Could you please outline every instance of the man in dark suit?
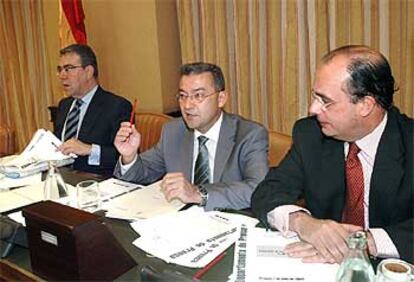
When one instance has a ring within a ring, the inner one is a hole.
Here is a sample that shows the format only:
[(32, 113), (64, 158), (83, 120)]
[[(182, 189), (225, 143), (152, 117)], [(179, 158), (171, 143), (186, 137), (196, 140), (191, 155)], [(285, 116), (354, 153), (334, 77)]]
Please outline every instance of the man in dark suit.
[[(317, 70), (312, 92), (314, 98), (309, 110), (311, 117), (300, 120), (295, 124), (293, 131), (293, 144), (289, 153), (277, 168), (270, 170), (265, 179), (257, 188), (252, 198), (252, 210), (264, 222), (279, 230), (287, 236), (297, 234), (302, 241), (286, 247), (286, 253), (294, 257), (300, 257), (307, 262), (341, 262), (348, 249), (345, 241), (351, 233), (363, 229), (367, 231), (369, 254), (374, 257), (397, 257), (413, 262), (413, 199), (413, 120), (402, 114), (393, 106), (394, 81), (389, 64), (383, 55), (365, 46), (345, 46), (326, 54)], [(297, 200), (304, 196), (306, 208), (296, 206)]]
[(115, 176), (119, 177), (124, 180), (147, 184), (163, 178), (161, 186), (167, 200), (174, 198), (179, 198), (185, 203), (194, 203), (204, 206), (207, 211), (217, 208), (242, 209), (250, 206), (250, 200), (253, 190), (264, 177), (268, 170), (267, 160), (268, 140), (268, 132), (263, 126), (235, 115), (226, 113), (222, 110), (227, 100), (227, 94), (225, 90), (224, 79), (221, 69), (215, 65), (204, 63), (185, 64), (181, 68), (181, 77), (177, 97), (183, 118), (176, 119), (165, 125), (159, 143), (152, 149), (137, 155), (140, 142), (140, 135), (130, 123), (123, 123), (115, 139), (115, 144), (121, 155), (120, 159), (115, 170)]
[(121, 123), (129, 119), (132, 107), (129, 101), (104, 90), (98, 84), (98, 70), (96, 57), (92, 49), (85, 45), (74, 44), (60, 50), (60, 61), (56, 71), (64, 90), (69, 97), (62, 99), (59, 104), (56, 119), (56, 128), (55, 135), (64, 142), (59, 149), (65, 154), (73, 153), (78, 156), (73, 165), (74, 169), (106, 175), (111, 175), (119, 155), (113, 144), (116, 133)]

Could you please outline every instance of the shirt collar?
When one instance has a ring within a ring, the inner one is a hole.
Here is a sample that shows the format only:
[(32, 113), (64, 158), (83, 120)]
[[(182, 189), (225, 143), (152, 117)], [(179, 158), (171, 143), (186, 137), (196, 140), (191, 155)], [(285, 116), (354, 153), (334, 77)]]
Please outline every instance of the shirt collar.
[(385, 128), (387, 121), (387, 114), (386, 112), (383, 118), (383, 119), (380, 123), (372, 132), (360, 139), (354, 142), (356, 143), (356, 144), (360, 149), (362, 151), (369, 155), (372, 159), (375, 159), (376, 152), (382, 135), (385, 129)]
[(93, 88), (82, 97), (81, 99), (83, 103), (84, 104), (89, 105), (89, 104), (91, 101), (93, 97), (97, 90), (98, 86), (99, 85), (97, 85)]
[(220, 130), (223, 119), (223, 112), (221, 112), (219, 118), (211, 128), (205, 133), (204, 134), (198, 131), (199, 130), (194, 130), (194, 137), (197, 138), (201, 135), (205, 136), (210, 140), (215, 141), (213, 142), (218, 142)]

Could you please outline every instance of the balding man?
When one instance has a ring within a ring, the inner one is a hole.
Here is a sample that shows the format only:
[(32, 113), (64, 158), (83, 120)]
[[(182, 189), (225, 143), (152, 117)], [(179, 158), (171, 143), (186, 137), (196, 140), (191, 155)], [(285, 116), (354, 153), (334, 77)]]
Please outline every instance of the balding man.
[[(396, 257), (413, 262), (413, 120), (402, 114), (393, 105), (394, 81), (389, 64), (382, 54), (365, 46), (345, 46), (328, 53), (322, 60), (317, 69), (312, 91), (313, 99), (309, 109), (311, 117), (300, 120), (294, 126), (292, 148), (278, 168), (272, 169), (258, 187), (252, 198), (252, 209), (260, 219), (281, 231), (286, 235), (297, 234), (302, 242), (289, 245), (286, 249), (288, 255), (302, 258), (307, 262), (341, 262), (348, 249), (346, 240), (350, 234), (358, 230), (366, 230), (368, 238), (368, 250), (370, 255), (378, 257)], [(305, 197), (306, 209), (299, 207), (295, 204), (300, 197)]]

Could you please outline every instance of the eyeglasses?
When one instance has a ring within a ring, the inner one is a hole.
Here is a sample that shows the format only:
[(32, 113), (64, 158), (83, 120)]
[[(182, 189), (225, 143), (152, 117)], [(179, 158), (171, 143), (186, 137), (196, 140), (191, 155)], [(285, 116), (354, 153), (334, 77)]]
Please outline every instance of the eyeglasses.
[(60, 75), (62, 71), (66, 71), (64, 72), (69, 73), (73, 70), (77, 68), (83, 68), (82, 64), (77, 66), (69, 64), (67, 65), (61, 66), (57, 66), (57, 75)]
[(208, 94), (201, 92), (198, 93), (198, 92), (191, 95), (180, 93), (176, 94), (176, 97), (179, 102), (186, 102), (187, 100), (191, 100), (196, 102), (197, 103), (201, 103), (208, 97), (220, 92), (221, 91), (216, 91), (209, 94)]
[(328, 107), (336, 103), (336, 102), (324, 96), (321, 96), (316, 93), (313, 90), (312, 92), (312, 98), (318, 102), (321, 106), (321, 108), (323, 111), (327, 111)]

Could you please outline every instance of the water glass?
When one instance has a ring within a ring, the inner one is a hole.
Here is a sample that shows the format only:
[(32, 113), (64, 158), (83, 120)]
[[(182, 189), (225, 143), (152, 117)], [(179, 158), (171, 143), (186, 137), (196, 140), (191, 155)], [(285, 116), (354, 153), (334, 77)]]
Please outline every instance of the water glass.
[(76, 185), (77, 205), (78, 208), (89, 212), (93, 212), (97, 210), (101, 207), (101, 201), (100, 196), (99, 185), (97, 181), (93, 180), (87, 180), (80, 182)]

